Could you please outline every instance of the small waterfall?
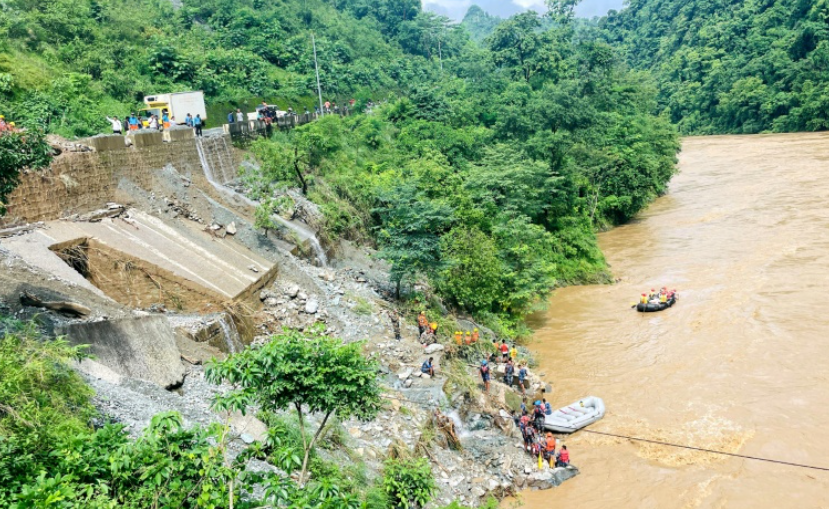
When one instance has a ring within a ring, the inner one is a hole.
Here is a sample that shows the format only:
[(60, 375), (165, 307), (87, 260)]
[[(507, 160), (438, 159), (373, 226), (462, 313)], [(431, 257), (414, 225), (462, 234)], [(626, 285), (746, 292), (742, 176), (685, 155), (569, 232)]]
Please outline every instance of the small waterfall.
[[(223, 185), (222, 183), (216, 181), (213, 170), (210, 165), (205, 155), (204, 149), (202, 145), (202, 140), (197, 138), (196, 143), (197, 150), (204, 174), (209, 183), (220, 193), (232, 200), (239, 200), (246, 205), (256, 208), (259, 203), (236, 191)], [(314, 232), (309, 228), (305, 228), (294, 222), (286, 220), (277, 214), (273, 214), (272, 219), (281, 224), (295, 233), (301, 242), (308, 242), (314, 252), (320, 266), (324, 267), (328, 267), (328, 259), (326, 254)]]
[[(221, 153), (216, 152), (219, 155), (218, 160), (222, 174), (222, 182), (226, 183), (233, 180), (237, 177), (234, 170), (232, 148), (227, 146), (227, 136), (221, 136), (222, 146), (223, 149)], [(229, 168), (226, 167), (225, 162), (226, 157), (231, 158), (228, 164)]]
[(310, 229), (306, 229), (295, 223), (287, 220), (275, 213), (272, 218), (281, 224), (293, 231), (294, 231), (301, 241), (307, 241), (311, 247), (318, 261), (322, 267), (327, 267), (328, 263), (327, 256), (316, 236)]
[(455, 409), (449, 412), (444, 414), (448, 417), (454, 422), (455, 426), (456, 433), (459, 438), (465, 438), (470, 436), (470, 432), (466, 429), (459, 414)]
[(222, 313), (218, 321), (223, 331), (225, 344), (227, 349), (227, 353), (232, 354), (237, 353), (237, 346), (242, 344), (240, 335), (233, 319), (228, 314)]
[(195, 140), (197, 151), (200, 161), (202, 167), (206, 178), (215, 187), (217, 183), (214, 177), (212, 169), (210, 165), (207, 160), (204, 150), (203, 146), (203, 142), (201, 138), (196, 138)]

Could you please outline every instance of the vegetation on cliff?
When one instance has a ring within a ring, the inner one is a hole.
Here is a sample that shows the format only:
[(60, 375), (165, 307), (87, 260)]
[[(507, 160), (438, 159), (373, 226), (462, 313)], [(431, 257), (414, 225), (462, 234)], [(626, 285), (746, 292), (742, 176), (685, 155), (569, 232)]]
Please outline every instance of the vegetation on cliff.
[(263, 167), (246, 175), (247, 184), (264, 204), (260, 219), (279, 210), (279, 202), (270, 199), (280, 187), (307, 187), (307, 197), (318, 203), (326, 218), (325, 230), (330, 236), (373, 241), (392, 265), (392, 278), (400, 292), (426, 276), (440, 295), (454, 305), (483, 317), (512, 321), (530, 311), (557, 284), (602, 280), (608, 276), (593, 233), (598, 229), (625, 222), (663, 191), (674, 172), (678, 138), (668, 119), (656, 115), (655, 92), (644, 75), (626, 71), (613, 49), (604, 43), (574, 38), (573, 20), (564, 13), (552, 29), (543, 30), (544, 19), (530, 11), (500, 23), (482, 48), (468, 43), (459, 54), (445, 59), (443, 73), (433, 82), (410, 83), (407, 92), (367, 114), (347, 118), (331, 117), (258, 142), (251, 147)]

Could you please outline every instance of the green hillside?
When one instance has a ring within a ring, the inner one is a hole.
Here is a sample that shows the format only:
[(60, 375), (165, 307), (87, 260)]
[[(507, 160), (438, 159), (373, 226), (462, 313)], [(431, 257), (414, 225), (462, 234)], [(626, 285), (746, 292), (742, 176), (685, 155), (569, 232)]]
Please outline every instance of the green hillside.
[(0, 7), (0, 108), (8, 118), (44, 124), (50, 131), (68, 135), (89, 135), (107, 129), (106, 115), (123, 115), (140, 104), (145, 94), (204, 89), (210, 104), (231, 103), (266, 97), (283, 106), (312, 105), (315, 91), (310, 33), (316, 33), (323, 86), (326, 98), (372, 97), (399, 89), (401, 84), (435, 79), (437, 69), (427, 61), (438, 43), (432, 34), (442, 34), (442, 51), (447, 58), (458, 53), (465, 39), (458, 30), (432, 15), (420, 12), (419, 1), (389, 0), (369, 9), (360, 1), (327, 1), (187, 0), (178, 8), (166, 0), (9, 0)]
[(631, 66), (651, 71), (658, 81), (660, 104), (669, 111), (671, 119), (686, 133), (754, 133), (764, 131), (788, 131), (819, 130), (829, 128), (829, 2), (796, 0), (632, 0), (620, 13), (611, 13), (602, 23), (608, 42), (624, 49)]
[[(283, 186), (301, 186), (326, 212), (326, 235), (372, 242), (393, 265), (393, 278), (401, 285), (426, 277), (447, 301), (468, 311), (520, 319), (557, 284), (606, 279), (605, 264), (595, 242), (594, 230), (626, 221), (664, 191), (673, 172), (678, 141), (668, 119), (656, 115), (655, 92), (644, 75), (627, 72), (614, 48), (584, 36), (566, 1), (555, 18), (527, 12), (500, 22), (480, 44), (473, 43), (463, 28), (421, 9), (418, 0), (277, 0), (184, 0), (182, 6), (147, 0), (11, 0), (2, 12), (1, 111), (18, 122), (66, 135), (86, 135), (107, 131), (106, 115), (128, 113), (148, 93), (202, 89), (212, 105), (266, 100), (284, 107), (312, 106), (316, 97), (310, 34), (316, 33), (324, 97), (340, 101), (388, 99), (388, 104), (369, 118), (330, 119), (260, 143), (253, 148), (263, 165), (260, 174), (246, 176), (267, 208), (273, 193)], [(296, 182), (298, 164), (307, 175)]]

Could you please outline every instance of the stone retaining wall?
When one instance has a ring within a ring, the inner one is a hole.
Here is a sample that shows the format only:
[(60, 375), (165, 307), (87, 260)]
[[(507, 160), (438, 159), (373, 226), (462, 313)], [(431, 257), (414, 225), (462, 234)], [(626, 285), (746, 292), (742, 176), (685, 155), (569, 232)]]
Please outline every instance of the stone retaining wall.
[[(9, 196), (8, 213), (0, 221), (0, 226), (18, 223), (52, 220), (101, 208), (109, 201), (116, 201), (116, 190), (121, 179), (128, 179), (148, 191), (154, 188), (155, 171), (170, 164), (182, 175), (203, 179), (203, 173), (192, 129), (175, 129), (164, 133), (150, 132), (125, 136), (101, 136), (80, 141), (97, 150), (90, 153), (66, 153), (59, 156), (45, 170), (23, 174), (18, 188)], [(228, 135), (211, 137), (204, 145), (206, 158), (211, 166), (216, 165), (219, 174), (225, 177), (239, 165)], [(124, 140), (129, 140), (133, 146), (127, 146)]]

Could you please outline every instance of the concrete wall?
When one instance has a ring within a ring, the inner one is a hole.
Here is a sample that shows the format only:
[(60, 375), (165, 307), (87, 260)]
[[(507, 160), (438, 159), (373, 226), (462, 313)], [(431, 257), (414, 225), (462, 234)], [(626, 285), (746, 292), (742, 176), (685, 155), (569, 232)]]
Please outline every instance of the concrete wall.
[(173, 387), (182, 383), (184, 371), (174, 333), (165, 317), (159, 316), (112, 321), (89, 322), (70, 325), (60, 332), (65, 334), (71, 343), (78, 345), (89, 345), (89, 352), (95, 356), (95, 360), (119, 375), (153, 382), (164, 387)]
[[(116, 192), (120, 179), (127, 178), (147, 190), (152, 190), (154, 182), (154, 172), (170, 164), (182, 174), (203, 180), (203, 173), (192, 129), (175, 129), (165, 133), (145, 133), (127, 136), (103, 136), (82, 140), (81, 143), (94, 147), (97, 152), (87, 153), (66, 153), (56, 158), (47, 170), (22, 174), (19, 186), (9, 197), (8, 212), (0, 221), (0, 225), (56, 219), (101, 208), (109, 201), (117, 201)], [(206, 159), (218, 168), (225, 182), (239, 164), (228, 135), (212, 137), (204, 144)], [(126, 146), (125, 137), (132, 142), (134, 146)]]

